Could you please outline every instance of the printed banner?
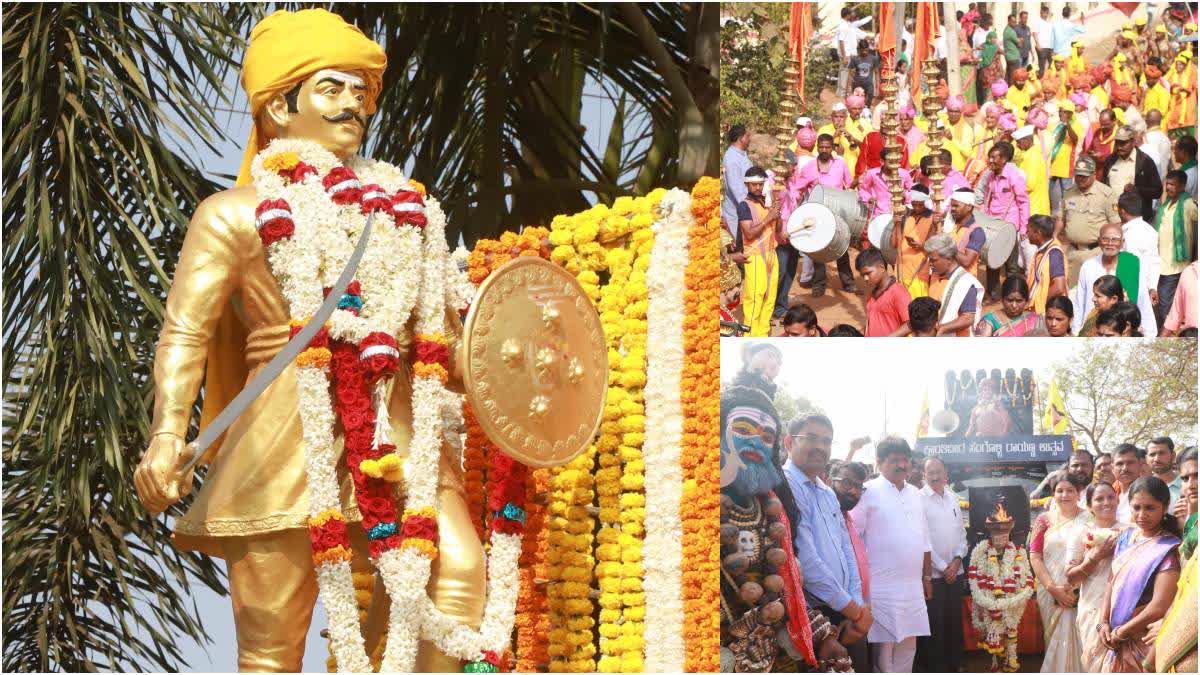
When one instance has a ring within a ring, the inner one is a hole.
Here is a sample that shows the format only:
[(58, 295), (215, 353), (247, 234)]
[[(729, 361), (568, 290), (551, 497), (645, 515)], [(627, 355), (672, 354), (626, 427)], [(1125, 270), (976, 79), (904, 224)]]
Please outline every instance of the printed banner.
[(919, 438), (916, 442), (916, 452), (928, 457), (935, 456), (948, 463), (1041, 462), (1064, 462), (1069, 459), (1072, 449), (1072, 440), (1070, 435), (1012, 435), (1008, 436), (956, 438)]

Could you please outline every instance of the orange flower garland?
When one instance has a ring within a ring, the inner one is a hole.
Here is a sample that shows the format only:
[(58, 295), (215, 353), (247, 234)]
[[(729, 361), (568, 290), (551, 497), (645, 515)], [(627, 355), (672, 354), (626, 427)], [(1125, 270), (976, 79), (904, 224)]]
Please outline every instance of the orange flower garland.
[(477, 242), (468, 258), (468, 275), (472, 283), (479, 285), (497, 268), (516, 257), (525, 256), (537, 256), (549, 260), (550, 250), (548, 242), (549, 230), (542, 227), (525, 227), (520, 234), (505, 231), (498, 240), (482, 239)]
[(547, 635), (549, 629), (548, 604), (545, 585), (546, 575), (547, 530), (545, 526), (547, 515), (545, 504), (550, 478), (550, 471), (544, 468), (531, 471), (527, 484), (525, 536), (520, 562), (520, 585), (515, 626), (516, 632), (516, 672), (540, 672), (547, 668), (549, 659)]
[(714, 432), (719, 422), (719, 380), (711, 375), (720, 369), (719, 317), (719, 180), (704, 176), (692, 191), (693, 224), (689, 231), (689, 261), (686, 273), (684, 347), (687, 358), (680, 388), (684, 419), (684, 433), (680, 459), (685, 481), (680, 511), (683, 525), (683, 589), (685, 620), (685, 670), (689, 672), (716, 672), (719, 668), (719, 550), (715, 543), (719, 540), (719, 442)]
[(485, 529), (486, 474), (492, 448), (488, 439), (474, 414), (470, 404), (464, 401), (463, 406), (463, 415), (466, 431), (466, 437), (463, 449), (464, 486), (469, 516), (478, 536), (483, 540)]

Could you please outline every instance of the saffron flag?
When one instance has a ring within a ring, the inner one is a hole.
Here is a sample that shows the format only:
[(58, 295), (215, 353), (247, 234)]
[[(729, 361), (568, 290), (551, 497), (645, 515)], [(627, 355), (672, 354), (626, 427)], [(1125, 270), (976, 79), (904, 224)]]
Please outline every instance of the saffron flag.
[(798, 92), (802, 102), (804, 97), (805, 81), (805, 54), (813, 33), (812, 18), (812, 3), (804, 2), (791, 2), (789, 12), (789, 52), (799, 65)]
[(1048, 433), (1059, 434), (1067, 433), (1069, 426), (1069, 420), (1061, 394), (1057, 386), (1057, 382), (1052, 379), (1050, 385), (1049, 391), (1046, 402), (1046, 406), (1042, 422), (1044, 431)]
[(920, 412), (916, 433), (916, 438), (922, 438), (928, 436), (930, 422), (929, 405), (929, 399), (928, 390), (926, 390)]
[[(936, 3), (930, 2), (917, 2), (914, 32), (913, 59), (910, 65), (911, 79), (911, 92), (913, 101), (920, 101), (920, 85), (922, 68), (925, 61), (934, 57), (933, 45), (939, 35), (938, 7)], [(934, 90), (937, 82), (931, 82), (927, 85), (930, 91)]]
[(877, 47), (879, 52), (881, 72), (889, 72), (894, 69), (897, 56), (897, 45), (895, 39), (895, 9), (893, 3), (884, 3), (879, 6), (880, 11), (879, 18), (879, 30), (877, 40)]

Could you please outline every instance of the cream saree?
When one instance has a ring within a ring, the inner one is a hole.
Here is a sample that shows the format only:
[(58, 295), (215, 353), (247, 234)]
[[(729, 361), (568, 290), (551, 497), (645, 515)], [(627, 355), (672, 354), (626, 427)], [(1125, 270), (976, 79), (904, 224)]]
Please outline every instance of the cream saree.
[[(1096, 627), (1102, 620), (1105, 593), (1111, 573), (1112, 555), (1101, 561), (1087, 578), (1082, 583), (1076, 610), (1076, 624), (1082, 648), (1081, 654), (1082, 672), (1099, 673), (1108, 649), (1101, 643)], [(1119, 524), (1111, 528), (1101, 528), (1093, 522), (1088, 524), (1072, 542), (1068, 553), (1069, 567), (1082, 563), (1091, 545), (1099, 545), (1098, 536), (1112, 537), (1117, 535)]]
[[(1082, 646), (1076, 620), (1076, 608), (1061, 608), (1045, 588), (1039, 585), (1036, 597), (1043, 625), (1046, 648), (1041, 672), (1083, 672), (1083, 663), (1081, 659)], [(1091, 517), (1087, 511), (1081, 511), (1071, 519), (1064, 518), (1056, 512), (1044, 515), (1034, 527), (1036, 537), (1038, 528), (1043, 528), (1042, 559), (1055, 585), (1065, 585), (1071, 543), (1083, 533)]]

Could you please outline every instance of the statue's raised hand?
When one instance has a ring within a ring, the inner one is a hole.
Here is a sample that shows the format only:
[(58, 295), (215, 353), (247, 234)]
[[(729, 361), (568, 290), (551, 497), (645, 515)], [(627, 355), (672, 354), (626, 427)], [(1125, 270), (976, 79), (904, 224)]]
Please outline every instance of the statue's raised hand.
[(134, 475), (135, 488), (146, 509), (152, 514), (159, 514), (192, 490), (194, 468), (186, 468), (192, 454), (187, 445), (181, 437), (168, 433), (161, 433), (153, 437)]

